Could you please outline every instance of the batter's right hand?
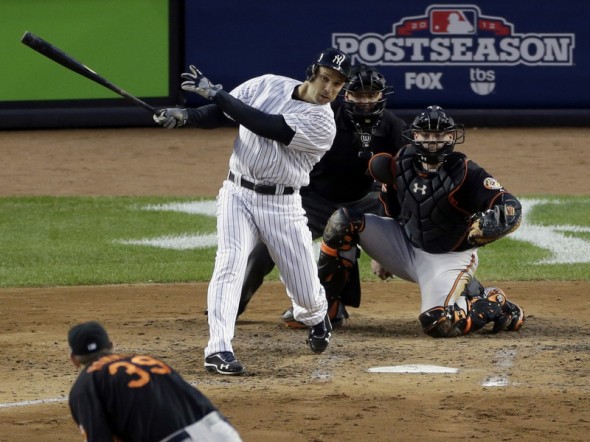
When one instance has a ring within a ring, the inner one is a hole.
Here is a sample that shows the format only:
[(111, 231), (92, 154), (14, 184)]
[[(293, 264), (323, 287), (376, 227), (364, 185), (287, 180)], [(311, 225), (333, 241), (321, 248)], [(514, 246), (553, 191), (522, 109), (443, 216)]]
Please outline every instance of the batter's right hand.
[(208, 79), (193, 65), (190, 65), (190, 72), (181, 74), (181, 78), (185, 80), (181, 85), (181, 88), (186, 91), (192, 92), (198, 94), (208, 100), (213, 100), (218, 91), (222, 90), (222, 85), (220, 84), (215, 85)]
[(154, 121), (160, 125), (166, 128), (171, 129), (183, 126), (186, 124), (188, 117), (188, 113), (186, 109), (172, 108), (165, 109), (161, 109), (155, 114), (153, 116)]

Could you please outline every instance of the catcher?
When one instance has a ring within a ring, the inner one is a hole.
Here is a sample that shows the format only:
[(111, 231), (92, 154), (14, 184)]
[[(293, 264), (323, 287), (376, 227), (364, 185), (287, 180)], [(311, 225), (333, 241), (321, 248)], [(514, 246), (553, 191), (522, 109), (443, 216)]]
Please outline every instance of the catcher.
[(394, 157), (384, 152), (371, 158), (369, 168), (371, 175), (382, 184), (381, 200), (389, 217), (361, 213), (346, 209), (339, 209), (331, 216), (324, 231), (319, 261), (319, 274), (328, 299), (338, 299), (341, 285), (333, 282), (346, 280), (357, 256), (357, 243), (373, 260), (372, 269), (383, 280), (393, 275), (419, 284), (422, 303), (419, 319), (424, 332), (433, 337), (454, 337), (478, 330), (492, 322), (492, 332), (520, 330), (525, 318), (523, 309), (509, 300), (500, 288), (484, 288), (474, 277), (478, 264), (478, 248), (506, 236), (518, 228), (521, 221), (521, 205), (515, 196), (508, 192), (486, 171), (461, 153), (454, 151), (455, 145), (464, 142), (464, 127), (457, 124), (440, 106), (430, 106), (415, 118), (405, 135), (409, 143)]

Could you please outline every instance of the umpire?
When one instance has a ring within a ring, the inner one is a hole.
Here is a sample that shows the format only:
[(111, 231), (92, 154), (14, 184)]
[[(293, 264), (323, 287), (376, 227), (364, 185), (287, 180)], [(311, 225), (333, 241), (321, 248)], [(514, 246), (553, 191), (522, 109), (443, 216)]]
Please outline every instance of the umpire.
[(168, 365), (150, 356), (112, 354), (113, 347), (105, 330), (99, 323), (93, 321), (79, 324), (71, 328), (68, 334), (72, 363), (82, 369), (70, 392), (69, 403), (72, 416), (79, 428), (85, 441), (107, 441), (178, 442), (201, 441), (220, 442), (225, 441), (238, 442), (242, 439), (225, 418), (203, 394), (185, 381)]
[[(321, 238), (327, 221), (334, 211), (341, 207), (353, 208), (365, 213), (380, 213), (379, 191), (368, 171), (368, 161), (375, 153), (389, 153), (393, 155), (403, 146), (405, 122), (386, 108), (388, 95), (393, 94), (393, 89), (387, 85), (384, 76), (373, 67), (359, 65), (352, 68), (349, 82), (344, 87), (344, 100), (335, 101), (332, 105), (334, 111), (337, 131), (332, 147), (315, 166), (310, 174), (310, 185), (301, 189), (302, 202), (313, 238)], [(241, 296), (238, 315), (244, 312), (250, 300), (262, 283), (265, 276), (273, 270), (274, 264), (265, 245), (260, 242), (250, 254)], [(333, 327), (344, 325), (348, 316), (344, 304), (356, 307), (360, 305), (360, 281), (357, 263), (348, 281), (341, 281), (345, 288), (340, 300), (328, 299), (328, 311)], [(292, 308), (283, 314), (283, 319), (288, 326), (298, 327), (292, 316)]]

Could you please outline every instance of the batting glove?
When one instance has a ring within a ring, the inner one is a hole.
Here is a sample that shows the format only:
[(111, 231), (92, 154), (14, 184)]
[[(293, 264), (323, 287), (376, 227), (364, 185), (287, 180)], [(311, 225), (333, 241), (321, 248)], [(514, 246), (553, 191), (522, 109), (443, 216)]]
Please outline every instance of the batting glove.
[(185, 80), (181, 85), (181, 88), (186, 91), (192, 92), (202, 96), (208, 100), (212, 100), (218, 91), (222, 90), (222, 84), (214, 85), (194, 66), (190, 64), (190, 73), (185, 73), (181, 74), (181, 78)]
[(154, 121), (158, 124), (166, 128), (171, 129), (180, 127), (185, 125), (188, 117), (188, 113), (186, 109), (172, 108), (168, 108), (160, 110), (155, 114), (153, 116)]

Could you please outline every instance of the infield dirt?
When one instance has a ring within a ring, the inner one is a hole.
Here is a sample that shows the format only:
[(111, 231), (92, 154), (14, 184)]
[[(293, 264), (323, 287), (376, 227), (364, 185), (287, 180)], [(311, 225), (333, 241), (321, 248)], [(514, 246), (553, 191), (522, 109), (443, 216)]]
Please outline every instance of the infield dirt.
[[(207, 283), (18, 289), (0, 289), (0, 405), (0, 441), (81, 441), (64, 399), (78, 371), (69, 363), (66, 330), (76, 322), (97, 318), (107, 327), (117, 351), (149, 353), (169, 363), (213, 400), (247, 441), (305, 441), (522, 440), (586, 441), (590, 430), (590, 281), (499, 282), (510, 298), (523, 306), (528, 316), (522, 331), (493, 335), (486, 331), (454, 339), (436, 340), (423, 335), (418, 322), (419, 294), (415, 285), (397, 280), (363, 284), (363, 301), (360, 309), (351, 309), (351, 326), (335, 332), (330, 348), (322, 355), (313, 355), (305, 346), (306, 331), (285, 329), (278, 318), (289, 303), (282, 284), (267, 281), (238, 322), (234, 348), (249, 374), (231, 379), (204, 372), (202, 352), (208, 336), (205, 308)], [(47, 195), (153, 195), (214, 197), (226, 174), (234, 130), (201, 131), (194, 129), (142, 129), (26, 131), (0, 131), (3, 171), (0, 177), (0, 196)], [(590, 129), (470, 129), (461, 150), (496, 176), (503, 185), (517, 195), (589, 195), (587, 142)], [(459, 369), (456, 374), (421, 374), (367, 373), (369, 367), (403, 364), (432, 364)], [(4, 405), (52, 399), (57, 401), (10, 407)]]

